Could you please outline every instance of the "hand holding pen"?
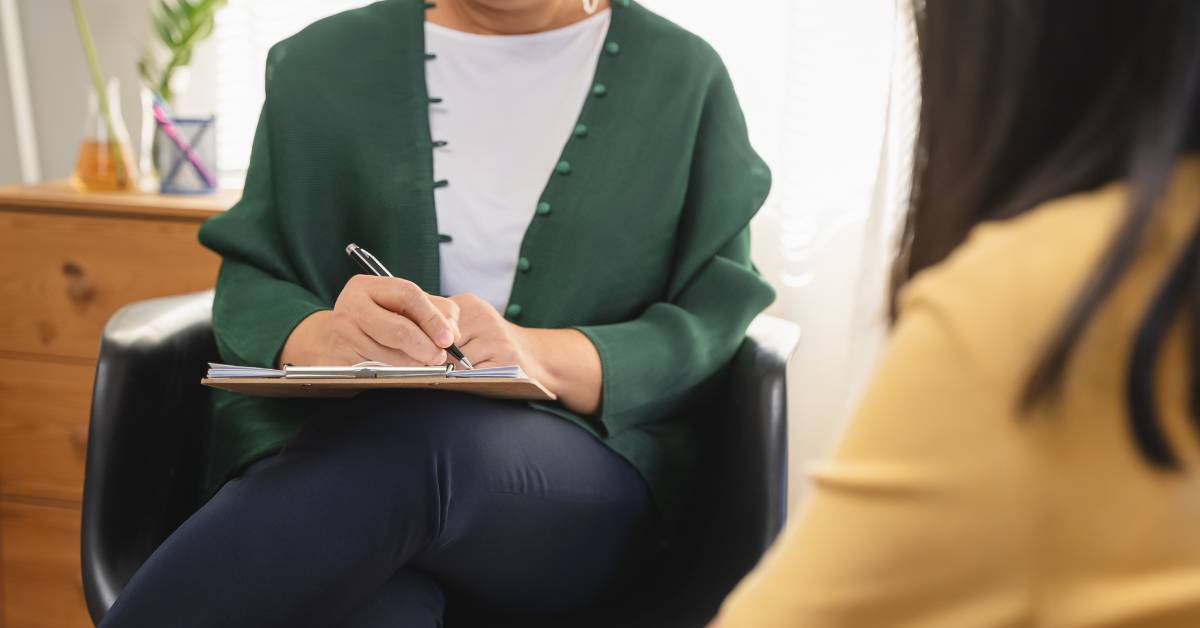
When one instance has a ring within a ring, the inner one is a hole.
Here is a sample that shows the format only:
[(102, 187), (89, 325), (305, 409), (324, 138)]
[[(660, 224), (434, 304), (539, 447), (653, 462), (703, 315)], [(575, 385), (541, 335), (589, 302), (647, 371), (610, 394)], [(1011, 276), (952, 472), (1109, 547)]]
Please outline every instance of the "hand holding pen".
[[(366, 250), (351, 242), (345, 249), (347, 253), (365, 273), (382, 277), (395, 277), (377, 258)], [(470, 370), (474, 368), (472, 364), (455, 344), (451, 343), (444, 349), (466, 368)]]

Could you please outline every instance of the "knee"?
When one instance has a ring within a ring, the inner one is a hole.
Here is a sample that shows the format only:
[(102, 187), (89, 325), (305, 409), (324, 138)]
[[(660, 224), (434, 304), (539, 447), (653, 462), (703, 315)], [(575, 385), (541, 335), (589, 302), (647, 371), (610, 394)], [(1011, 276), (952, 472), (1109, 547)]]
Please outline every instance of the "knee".
[(293, 450), (321, 454), (327, 453), (368, 463), (375, 469), (400, 465), (423, 467), (449, 461), (466, 463), (487, 456), (492, 447), (488, 446), (504, 433), (496, 429), (495, 421), (487, 421), (487, 406), (474, 399), (463, 399), (456, 395), (434, 392), (415, 391), (402, 394), (378, 395), (354, 400), (343, 407), (335, 414), (317, 419), (305, 426)]
[(285, 454), (290, 478), (310, 487), (309, 495), (331, 492), (330, 499), (339, 500), (339, 496), (368, 493), (380, 516), (388, 509), (399, 508), (416, 517), (435, 522), (443, 522), (452, 493), (461, 507), (472, 502), (467, 497), (485, 490), (495, 471), (503, 465), (500, 442), (505, 432), (469, 401), (437, 393), (378, 396), (345, 404), (337, 414), (312, 420)]
[(286, 475), (288, 481), (304, 486), (313, 499), (325, 494), (336, 502), (348, 496), (364, 497), (380, 509), (400, 507), (415, 514), (425, 503), (434, 506), (446, 500), (439, 497), (450, 477), (445, 462), (456, 457), (447, 453), (456, 438), (447, 416), (421, 395), (405, 394), (354, 399), (338, 405), (336, 411), (310, 420), (293, 443), (284, 452), (274, 475)]
[(289, 450), (310, 457), (337, 457), (347, 461), (369, 462), (376, 467), (379, 460), (419, 462), (424, 452), (431, 451), (428, 434), (435, 423), (430, 415), (434, 412), (422, 394), (404, 394), (400, 395), (365, 395), (334, 406), (328, 414), (312, 418), (304, 427)]

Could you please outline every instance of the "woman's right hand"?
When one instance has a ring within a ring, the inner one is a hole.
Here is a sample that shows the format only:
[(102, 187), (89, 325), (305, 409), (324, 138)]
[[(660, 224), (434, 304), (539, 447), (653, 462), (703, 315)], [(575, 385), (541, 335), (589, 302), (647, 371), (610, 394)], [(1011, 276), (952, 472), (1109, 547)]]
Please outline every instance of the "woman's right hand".
[(412, 282), (398, 278), (355, 275), (345, 285), (332, 310), (314, 313), (302, 321), (289, 336), (279, 358), (280, 364), (315, 365), (347, 365), (365, 361), (377, 361), (396, 366), (435, 365), (447, 362), (446, 347), (459, 340), (457, 305), (448, 299), (427, 294)]

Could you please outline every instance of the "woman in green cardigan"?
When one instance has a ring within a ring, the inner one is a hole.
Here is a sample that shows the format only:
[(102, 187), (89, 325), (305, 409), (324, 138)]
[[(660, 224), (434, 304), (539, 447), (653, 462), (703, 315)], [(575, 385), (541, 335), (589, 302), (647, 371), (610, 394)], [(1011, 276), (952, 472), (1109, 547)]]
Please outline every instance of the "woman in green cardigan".
[[(223, 360), (248, 365), (355, 363), (440, 364), (454, 342), (476, 366), (517, 364), (556, 393), (560, 402), (527, 404), (440, 393), (380, 393), (349, 400), (299, 401), (218, 394), (211, 427), (209, 502), (168, 539), (136, 574), (101, 626), (440, 626), (446, 590), (501, 612), (551, 616), (619, 596), (632, 571), (652, 566), (655, 545), (675, 528), (697, 450), (690, 419), (702, 410), (749, 322), (774, 296), (751, 264), (748, 224), (770, 188), (768, 170), (750, 146), (730, 79), (716, 54), (703, 41), (629, 0), (441, 0), (437, 6), (416, 0), (387, 0), (316, 23), (270, 50), (266, 73), (266, 96), (242, 201), (201, 229), (201, 241), (223, 256), (212, 320)], [(361, 277), (343, 251), (353, 241), (372, 251), (397, 278)]]

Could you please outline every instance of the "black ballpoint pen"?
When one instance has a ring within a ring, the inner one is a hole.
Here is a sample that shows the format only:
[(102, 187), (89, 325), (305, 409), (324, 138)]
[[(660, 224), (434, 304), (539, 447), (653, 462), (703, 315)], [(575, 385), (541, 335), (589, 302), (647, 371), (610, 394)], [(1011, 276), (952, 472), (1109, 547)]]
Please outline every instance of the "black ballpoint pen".
[[(368, 251), (351, 242), (344, 251), (366, 272), (377, 276), (390, 277), (395, 277), (383, 264)], [(474, 368), (472, 364), (454, 343), (445, 349), (465, 367), (470, 370)]]

